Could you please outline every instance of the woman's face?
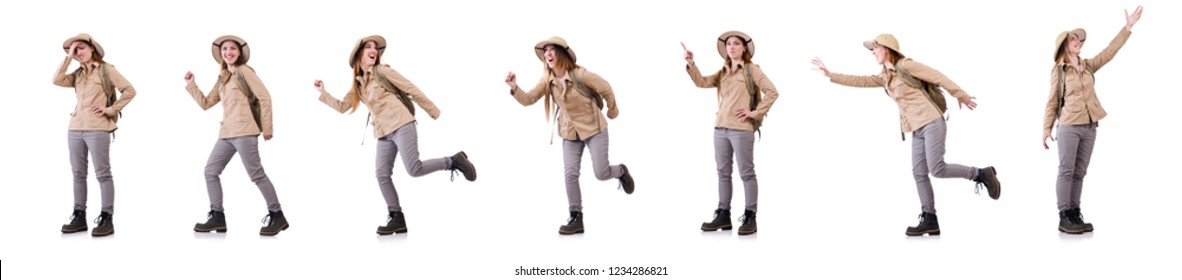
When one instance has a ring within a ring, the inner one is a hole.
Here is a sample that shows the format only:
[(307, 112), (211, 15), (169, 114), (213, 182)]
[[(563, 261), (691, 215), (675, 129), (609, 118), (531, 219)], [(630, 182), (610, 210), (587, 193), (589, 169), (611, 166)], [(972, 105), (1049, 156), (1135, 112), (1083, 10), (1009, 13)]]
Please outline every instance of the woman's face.
[(222, 60), (228, 65), (235, 65), (240, 56), (240, 51), (238, 43), (232, 40), (226, 40), (220, 45)]
[(877, 63), (883, 66), (887, 61), (887, 52), (890, 50), (876, 43), (871, 51), (874, 55)]
[(555, 68), (557, 61), (557, 50), (558, 46), (554, 44), (548, 44), (543, 47), (544, 52), (543, 53), (543, 57), (545, 60), (547, 66), (551, 69)]
[(737, 36), (728, 37), (725, 43), (726, 49), (727, 54), (731, 61), (742, 61), (743, 54), (747, 49), (742, 39)]
[(376, 63), (378, 52), (376, 44), (374, 41), (366, 41), (362, 49), (360, 58), (361, 62), (361, 65), (368, 69)]
[(1081, 53), (1081, 49), (1083, 44), (1085, 40), (1080, 40), (1076, 35), (1072, 34), (1068, 36), (1067, 44), (1068, 48), (1068, 54), (1073, 56), (1077, 56)]
[(89, 44), (82, 41), (77, 41), (77, 46), (75, 49), (75, 53), (71, 55), (78, 61), (83, 64), (91, 62), (95, 51)]

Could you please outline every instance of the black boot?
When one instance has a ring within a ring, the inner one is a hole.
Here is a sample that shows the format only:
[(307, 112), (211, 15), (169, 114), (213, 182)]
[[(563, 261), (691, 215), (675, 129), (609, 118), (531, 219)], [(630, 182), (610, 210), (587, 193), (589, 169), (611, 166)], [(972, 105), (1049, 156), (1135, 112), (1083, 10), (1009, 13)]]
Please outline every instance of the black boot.
[(1069, 209), (1070, 210), (1060, 211), (1059, 214), (1060, 220), (1058, 230), (1065, 233), (1070, 234), (1081, 234), (1085, 232), (1085, 229), (1083, 224), (1077, 221), (1073, 211)]
[(289, 227), (289, 225), (282, 211), (278, 211), (276, 212), (271, 212), (263, 219), (263, 223), (266, 225), (260, 229), (260, 235), (267, 236), (272, 236), (277, 235), (280, 231), (285, 230)]
[(92, 231), (92, 236), (97, 237), (106, 236), (110, 235), (114, 233), (112, 214), (105, 212), (101, 212), (99, 216), (95, 219), (96, 227)]
[(1090, 223), (1085, 222), (1081, 213), (1081, 211), (1079, 207), (1078, 207), (1071, 209), (1072, 213), (1071, 213), (1075, 218), (1075, 222), (1082, 225), (1084, 232), (1090, 232), (1094, 231), (1094, 226)]
[(702, 223), (701, 228), (702, 231), (729, 230), (733, 229), (732, 228), (732, 224), (730, 218), (730, 211), (727, 209), (716, 209), (714, 212), (714, 216), (713, 220), (707, 223)]
[(405, 233), (408, 231), (407, 228), (404, 215), (401, 211), (390, 211), (388, 217), (386, 225), (377, 227), (377, 234), (382, 235), (388, 235), (396, 233)]
[(991, 166), (982, 169), (978, 169), (978, 176), (973, 180), (977, 182), (978, 190), (983, 186), (986, 188), (990, 197), (995, 200), (999, 199), (1001, 190), (1001, 185), (997, 177), (997, 170)]
[(195, 224), (194, 231), (197, 232), (208, 232), (212, 231), (221, 232), (226, 232), (227, 230), (224, 212), (211, 210), (208, 214), (206, 223), (199, 223)]
[(627, 168), (624, 164), (620, 164), (621, 169), (623, 170), (623, 174), (619, 177), (620, 183), (622, 188), (626, 194), (632, 194), (634, 190), (634, 181)]
[(452, 162), (452, 166), (450, 170), (452, 171), (452, 180), (454, 181), (455, 172), (459, 172), (463, 175), (466, 180), (471, 181), (475, 181), (477, 177), (477, 173), (475, 168), (473, 164), (469, 161), (467, 156), (465, 152), (461, 151), (451, 157)]
[(908, 227), (905, 233), (908, 236), (921, 236), (926, 233), (930, 236), (935, 236), (940, 234), (940, 232), (937, 215), (933, 213), (924, 212), (919, 216), (920, 220), (919, 225), (912, 227)]
[(70, 218), (70, 222), (68, 224), (64, 224), (61, 229), (62, 233), (71, 233), (82, 232), (88, 230), (88, 225), (85, 223), (86, 215), (84, 210), (74, 210)]
[(739, 228), (738, 233), (740, 235), (749, 235), (757, 232), (756, 213), (749, 210), (745, 210), (743, 216), (740, 217), (741, 225)]
[(570, 211), (570, 217), (567, 224), (560, 226), (559, 234), (563, 235), (569, 235), (582, 233), (584, 232), (583, 221), (583, 214), (579, 211)]

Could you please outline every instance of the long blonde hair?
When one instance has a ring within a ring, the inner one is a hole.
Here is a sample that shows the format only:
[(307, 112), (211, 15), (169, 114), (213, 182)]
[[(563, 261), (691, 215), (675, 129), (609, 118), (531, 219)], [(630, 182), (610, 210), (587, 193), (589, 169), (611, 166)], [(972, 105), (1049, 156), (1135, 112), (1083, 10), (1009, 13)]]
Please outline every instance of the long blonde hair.
[[(562, 69), (569, 75), (579, 67), (571, 58), (566, 48), (555, 45), (554, 52), (555, 50), (555, 67)], [(545, 114), (547, 121), (549, 121), (552, 101), (551, 93), (545, 96)], [(552, 69), (543, 61), (546, 75), (542, 79), (549, 80), (554, 74), (554, 69)], [(551, 85), (547, 84), (548, 88)]]
[[(366, 44), (374, 41), (370, 40), (361, 42), (361, 46), (353, 55), (352, 77), (354, 77), (352, 84), (351, 90), (346, 94), (345, 99), (349, 99), (350, 95), (354, 99), (349, 105), (351, 108), (350, 115), (357, 110), (360, 104), (361, 96), (361, 92), (363, 91), (361, 81), (356, 78), (358, 77), (362, 77), (367, 69), (365, 69), (361, 60), (361, 53), (364, 52)], [(379, 65), (381, 65), (381, 57), (380, 55), (375, 58), (373, 66), (375, 68)], [(376, 72), (371, 75), (379, 75), (381, 74)]]

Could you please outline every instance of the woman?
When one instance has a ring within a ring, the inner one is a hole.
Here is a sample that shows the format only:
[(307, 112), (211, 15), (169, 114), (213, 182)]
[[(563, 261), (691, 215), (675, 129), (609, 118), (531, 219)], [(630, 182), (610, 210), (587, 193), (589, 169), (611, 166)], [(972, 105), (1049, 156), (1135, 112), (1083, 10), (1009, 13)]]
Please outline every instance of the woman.
[(1086, 38), (1086, 32), (1082, 29), (1061, 32), (1056, 40), (1055, 64), (1051, 72), (1051, 87), (1045, 109), (1043, 125), (1043, 147), (1048, 150), (1047, 139), (1056, 140), (1051, 133), (1057, 118), (1058, 122), (1058, 139), (1059, 165), (1056, 185), (1057, 205), (1059, 212), (1059, 231), (1071, 234), (1080, 234), (1093, 231), (1095, 226), (1084, 221), (1080, 209), (1080, 201), (1084, 176), (1086, 175), (1096, 138), (1099, 121), (1107, 115), (1096, 96), (1094, 73), (1113, 59), (1131, 35), (1131, 28), (1140, 18), (1143, 9), (1140, 5), (1131, 15), (1126, 9), (1126, 25), (1102, 52), (1090, 59), (1083, 59), (1079, 57), (1082, 46)]
[(545, 65), (544, 77), (529, 91), (522, 90), (516, 83), (516, 74), (508, 72), (505, 82), (510, 88), (510, 93), (522, 106), (530, 106), (545, 96), (546, 117), (548, 121), (552, 100), (556, 107), (558, 135), (563, 139), (565, 185), (570, 215), (566, 224), (560, 226), (559, 233), (563, 235), (584, 233), (581, 194), (579, 182), (580, 168), (584, 148), (589, 150), (596, 178), (601, 181), (618, 178), (624, 193), (631, 194), (634, 190), (634, 181), (625, 165), (608, 165), (609, 136), (602, 110), (607, 106), (607, 118), (614, 119), (619, 115), (613, 90), (606, 80), (576, 64), (577, 57), (564, 39), (556, 36), (538, 43), (534, 47), (535, 54)]
[(355, 79), (343, 101), (335, 98), (325, 90), (322, 80), (316, 80), (313, 85), (320, 93), (319, 101), (341, 113), (355, 111), (360, 103), (365, 103), (374, 118), (374, 136), (378, 138), (376, 162), (376, 173), (379, 186), (389, 212), (386, 225), (376, 228), (379, 235), (408, 232), (396, 190), (391, 178), (396, 156), (400, 151), (407, 171), (414, 178), (445, 169), (462, 173), (467, 181), (475, 181), (477, 175), (476, 170), (463, 151), (458, 152), (454, 156), (421, 161), (418, 146), (417, 123), (410, 100), (426, 110), (431, 119), (437, 119), (441, 111), (419, 89), (391, 67), (379, 61), (386, 47), (386, 40), (381, 36), (373, 35), (359, 39), (350, 54), (349, 64)]
[(937, 178), (960, 178), (976, 181), (979, 190), (982, 186), (987, 189), (989, 196), (996, 201), (1000, 196), (1001, 186), (996, 176), (997, 172), (994, 167), (978, 168), (944, 162), (946, 129), (946, 124), (942, 114), (943, 107), (935, 102), (935, 98), (943, 98), (941, 91), (932, 92), (939, 97), (927, 95), (924, 83), (934, 84), (947, 90), (957, 101), (959, 106), (976, 109), (975, 97), (968, 95), (955, 83), (936, 70), (913, 60), (905, 58), (895, 37), (890, 34), (882, 34), (871, 40), (865, 41), (862, 45), (871, 51), (882, 70), (876, 75), (859, 76), (831, 73), (819, 58), (814, 58), (813, 65), (834, 83), (854, 87), (883, 87), (887, 93), (896, 103), (900, 111), (899, 117), (902, 131), (912, 133), (912, 154), (913, 172), (921, 204), (920, 223), (916, 226), (907, 228), (905, 234), (909, 236), (932, 235), (940, 234), (931, 182), (928, 173)]
[(756, 130), (778, 97), (777, 90), (759, 66), (752, 63), (755, 46), (750, 36), (740, 31), (728, 31), (719, 36), (717, 42), (717, 50), (724, 60), (723, 68), (714, 74), (704, 77), (694, 62), (693, 53), (684, 47), (688, 74), (695, 85), (701, 88), (716, 88), (719, 101), (719, 108), (714, 126), (714, 148), (719, 180), (718, 184), (719, 202), (712, 221), (703, 223), (701, 227), (702, 231), (731, 230), (730, 212), (732, 193), (732, 163), (737, 161), (744, 186), (746, 203), (739, 230), (739, 235), (748, 235), (757, 232), (756, 214), (757, 210), (758, 184), (754, 167), (753, 150)]
[(258, 149), (258, 137), (261, 133), (265, 141), (273, 138), (271, 101), (269, 93), (252, 68), (246, 64), (250, 57), (250, 48), (244, 39), (231, 35), (225, 35), (214, 40), (211, 49), (214, 59), (221, 67), (217, 82), (207, 97), (196, 85), (192, 72), (185, 73), (184, 79), (187, 83), (186, 89), (201, 108), (207, 110), (221, 101), (224, 112), (218, 139), (207, 162), (205, 175), (211, 210), (206, 223), (195, 224), (194, 230), (198, 232), (218, 231), (224, 233), (227, 229), (223, 205), (223, 194), (219, 176), (237, 152), (248, 174), (260, 190), (267, 204), (268, 214), (263, 220), (264, 225), (260, 230), (260, 235), (272, 236), (289, 227), (280, 205), (273, 185), (264, 171)]
[[(100, 185), (102, 203), (101, 214), (95, 219), (96, 226), (92, 232), (92, 236), (105, 236), (113, 234), (113, 212), (114, 184), (111, 172), (109, 152), (112, 134), (117, 128), (116, 122), (122, 109), (135, 97), (136, 91), (114, 66), (104, 62), (104, 49), (89, 35), (84, 33), (67, 39), (62, 43), (67, 55), (56, 72), (53, 81), (55, 85), (74, 88), (77, 102), (70, 119), (67, 139), (74, 184), (74, 209), (69, 223), (62, 226), (62, 233), (73, 233), (87, 230), (85, 209), (87, 200), (87, 152), (94, 164), (95, 174)], [(68, 75), (66, 71), (72, 59), (80, 62), (80, 67)], [(122, 94), (115, 99), (115, 89)]]

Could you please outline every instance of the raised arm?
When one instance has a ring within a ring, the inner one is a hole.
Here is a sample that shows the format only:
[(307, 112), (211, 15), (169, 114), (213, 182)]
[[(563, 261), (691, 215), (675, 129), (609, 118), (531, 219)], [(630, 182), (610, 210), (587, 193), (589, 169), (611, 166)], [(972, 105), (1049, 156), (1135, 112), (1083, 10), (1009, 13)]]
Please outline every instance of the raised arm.
[(72, 58), (67, 55), (64, 60), (59, 67), (54, 76), (53, 80), (53, 84), (58, 86), (65, 87), (74, 87), (75, 74), (71, 73), (67, 74), (66, 72), (71, 62)]
[(548, 80), (544, 76), (530, 91), (523, 91), (520, 87), (516, 85), (514, 73), (510, 72), (507, 77), (506, 82), (510, 84), (511, 88), (510, 94), (523, 106), (528, 106), (535, 103), (544, 96), (549, 93), (549, 85)]
[(344, 113), (349, 110), (358, 97), (356, 91), (351, 87), (345, 96), (343, 101), (335, 98), (324, 89), (323, 82), (320, 80), (315, 80), (314, 85), (320, 93), (319, 100), (330, 108), (334, 109), (340, 113)]
[(192, 72), (188, 72), (184, 77), (187, 83), (186, 89), (201, 109), (207, 110), (218, 103), (220, 100), (220, 91), (223, 86), (222, 79), (224, 78), (219, 76), (209, 95), (207, 96), (202, 92), (196, 84), (194, 76)]

